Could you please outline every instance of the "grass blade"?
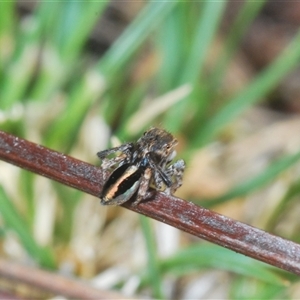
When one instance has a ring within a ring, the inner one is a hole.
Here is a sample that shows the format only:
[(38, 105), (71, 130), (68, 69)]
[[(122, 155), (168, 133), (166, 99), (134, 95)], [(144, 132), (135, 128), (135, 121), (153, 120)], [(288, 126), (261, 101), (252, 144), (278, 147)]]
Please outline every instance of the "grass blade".
[(270, 182), (272, 180), (282, 172), (287, 169), (294, 165), (300, 158), (300, 152), (293, 155), (289, 155), (282, 158), (275, 162), (271, 165), (265, 170), (261, 173), (255, 177), (240, 184), (229, 192), (222, 196), (217, 198), (201, 202), (201, 205), (207, 205), (209, 206), (222, 203), (230, 199), (242, 196), (246, 194), (254, 191)]
[(220, 82), (221, 82), (227, 67), (239, 44), (241, 39), (247, 30), (248, 30), (251, 23), (258, 14), (262, 8), (265, 4), (266, 0), (256, 1), (250, 0), (246, 1), (233, 24), (231, 25), (231, 29), (225, 42), (224, 48), (218, 60), (215, 65), (216, 65), (210, 80), (213, 87), (213, 89), (219, 86)]
[(266, 265), (253, 259), (234, 252), (216, 245), (208, 244), (199, 244), (182, 250), (178, 252), (173, 256), (163, 261), (162, 262), (162, 268), (167, 272), (175, 272), (180, 274), (205, 268), (215, 268), (220, 270), (224, 270), (236, 273), (242, 275), (255, 278), (275, 285), (283, 286), (284, 284), (283, 279), (272, 271), (272, 269)]
[(27, 225), (11, 201), (10, 201), (3, 188), (0, 185), (0, 206), (1, 208), (0, 213), (7, 227), (14, 231), (18, 236), (22, 244), (27, 251), (30, 256), (38, 261), (42, 266), (50, 268), (54, 268), (55, 266), (54, 258), (52, 254), (48, 249), (40, 247), (36, 242), (34, 238), (30, 232)]
[(142, 228), (144, 235), (148, 257), (148, 268), (150, 280), (153, 290), (153, 296), (157, 299), (163, 299), (166, 297), (163, 297), (162, 292), (162, 285), (161, 287), (162, 282), (161, 278), (159, 265), (155, 247), (156, 243), (153, 235), (151, 225), (149, 219), (143, 216), (140, 216), (140, 220)]
[[(194, 87), (199, 76), (203, 70), (204, 62), (208, 51), (219, 24), (225, 8), (226, 1), (217, 2), (213, 1), (208, 1), (203, 4), (203, 10), (198, 22), (191, 47), (180, 81), (182, 84), (189, 83)], [(183, 115), (187, 115), (187, 112), (193, 104), (198, 97), (195, 94), (196, 90), (194, 90), (186, 101), (179, 103), (170, 111), (165, 122), (167, 128), (173, 131), (177, 131), (181, 127), (184, 120)]]
[(100, 61), (97, 66), (98, 71), (104, 74), (106, 77), (111, 78), (119, 71), (143, 42), (148, 38), (150, 33), (156, 28), (163, 19), (172, 9), (176, 5), (178, 1), (176, 0), (171, 2), (165, 1), (150, 1), (149, 3), (132, 23), (129, 25), (121, 36), (111, 47)]
[(227, 104), (213, 117), (206, 123), (195, 137), (194, 142), (194, 146), (202, 146), (209, 142), (223, 127), (233, 119), (252, 105), (258, 102), (280, 82), (288, 73), (298, 65), (300, 58), (300, 30), (297, 35), (287, 48), (278, 58), (278, 59), (259, 75), (240, 93), (236, 96)]

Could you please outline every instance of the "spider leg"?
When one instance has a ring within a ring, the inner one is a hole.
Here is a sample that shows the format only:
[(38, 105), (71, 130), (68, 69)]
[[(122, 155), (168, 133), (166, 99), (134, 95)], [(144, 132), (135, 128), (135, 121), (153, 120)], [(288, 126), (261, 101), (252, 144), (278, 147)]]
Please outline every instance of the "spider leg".
[(109, 159), (106, 158), (102, 159), (101, 167), (103, 170), (103, 180), (106, 181), (110, 175), (111, 171), (110, 169), (115, 165), (121, 166), (122, 165), (125, 163), (126, 163), (127, 159), (124, 155), (120, 156), (119, 156)]
[(149, 186), (150, 180), (152, 176), (152, 172), (150, 168), (146, 168), (142, 176), (142, 177), (138, 191), (137, 196), (137, 197), (133, 203), (134, 206), (138, 205), (141, 201), (147, 197)]
[(117, 164), (121, 165), (127, 161), (127, 157), (125, 155), (121, 155), (110, 159), (106, 158), (102, 159), (101, 167), (104, 169), (109, 169), (113, 166)]
[(178, 160), (178, 161), (168, 167), (166, 171), (166, 174), (174, 178), (174, 182), (172, 182), (171, 186), (166, 189), (165, 192), (165, 193), (169, 194), (173, 194), (182, 184), (182, 180), (183, 172), (185, 168), (185, 162), (182, 160)]
[(121, 152), (125, 154), (126, 156), (130, 156), (130, 154), (133, 148), (133, 143), (125, 143), (127, 144), (123, 144), (117, 147), (112, 148), (101, 151), (97, 153), (97, 156), (101, 159), (103, 159), (109, 155), (117, 152)]
[[(102, 161), (101, 166), (103, 170), (103, 179), (105, 182), (108, 178), (110, 174), (109, 169), (116, 165), (122, 166), (120, 165), (122, 165), (130, 160), (131, 156), (131, 152), (133, 148), (133, 144), (131, 143), (127, 143), (116, 147), (98, 152), (97, 155)], [(112, 158), (106, 158), (111, 154), (115, 153), (117, 152), (121, 152), (122, 154)]]
[(155, 171), (154, 174), (154, 178), (155, 184), (158, 188), (161, 187), (161, 180), (164, 182), (167, 187), (170, 187), (172, 184), (172, 182), (168, 174), (165, 173), (162, 167), (155, 163), (155, 162), (151, 157), (150, 153), (149, 152), (148, 158), (149, 164), (151, 168)]
[(161, 190), (163, 182), (164, 182), (161, 177), (159, 172), (156, 172), (155, 170), (154, 175), (154, 181), (156, 189)]

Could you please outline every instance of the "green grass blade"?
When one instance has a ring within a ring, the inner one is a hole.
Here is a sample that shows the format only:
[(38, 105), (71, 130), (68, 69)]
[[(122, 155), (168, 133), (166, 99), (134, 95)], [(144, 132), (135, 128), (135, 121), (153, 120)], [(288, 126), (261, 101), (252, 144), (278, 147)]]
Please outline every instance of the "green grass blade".
[(57, 90), (66, 83), (67, 80), (74, 75), (74, 70), (80, 63), (78, 56), (89, 36), (92, 28), (97, 20), (101, 15), (108, 1), (90, 1), (80, 2), (71, 0), (69, 1), (60, 2), (55, 11), (50, 10), (56, 21), (51, 23), (52, 25), (50, 32), (46, 20), (52, 21), (47, 15), (44, 20), (45, 10), (48, 6), (48, 3), (42, 3), (39, 11), (37, 15), (41, 18), (41, 27), (45, 27), (47, 41), (46, 48), (48, 57), (44, 59), (40, 69), (39, 75), (36, 81), (32, 92), (30, 98), (36, 101), (46, 100)]
[(203, 70), (204, 62), (213, 38), (216, 32), (225, 8), (226, 1), (217, 2), (213, 1), (207, 1), (204, 6), (201, 16), (199, 17), (199, 21), (196, 25), (196, 32), (193, 38), (193, 43), (191, 47), (190, 52), (187, 58), (188, 59), (185, 64), (186, 66), (181, 77), (181, 83), (195, 83), (197, 80), (200, 72)]
[(90, 72), (84, 78), (81, 82), (78, 82), (74, 85), (66, 102), (67, 105), (62, 113), (60, 114), (52, 125), (44, 135), (44, 144), (51, 148), (58, 149), (61, 151), (67, 151), (71, 146), (76, 138), (76, 136), (89, 108), (102, 93), (103, 81), (101, 77), (96, 73)]
[(49, 249), (43, 248), (38, 245), (35, 241), (34, 238), (30, 232), (28, 227), (24, 220), (6, 194), (3, 188), (0, 185), (0, 213), (7, 227), (8, 227), (16, 233), (20, 240), (23, 246), (27, 251), (30, 256), (38, 261), (42, 266), (50, 268), (54, 268), (55, 266), (54, 258), (52, 254)]
[(266, 0), (256, 1), (249, 0), (246, 1), (233, 24), (231, 26), (231, 30), (229, 33), (224, 46), (222, 49), (222, 52), (218, 60), (215, 65), (216, 66), (210, 79), (211, 83), (214, 88), (218, 87), (223, 77), (227, 67), (232, 57), (236, 51), (242, 38), (252, 22), (261, 10), (265, 4)]
[(275, 269), (269, 268), (266, 264), (256, 261), (253, 259), (218, 246), (210, 244), (200, 244), (181, 250), (171, 257), (162, 261), (161, 266), (165, 272), (175, 272), (180, 275), (205, 268), (213, 268), (221, 270), (224, 270), (238, 274), (255, 278), (274, 285), (284, 286), (284, 282), (282, 278), (272, 271)]
[(293, 155), (286, 156), (273, 163), (261, 173), (254, 177), (240, 184), (224, 195), (220, 197), (213, 199), (201, 202), (201, 205), (209, 206), (222, 203), (230, 199), (242, 196), (246, 194), (254, 191), (262, 187), (268, 183), (272, 180), (282, 172), (287, 169), (294, 165), (300, 158), (300, 152)]
[(9, 109), (14, 103), (19, 102), (24, 98), (24, 94), (26, 90), (34, 72), (36, 65), (35, 65), (39, 50), (36, 38), (38, 31), (35, 26), (24, 26), (23, 30), (17, 38), (18, 42), (11, 60), (8, 64), (5, 71), (5, 75), (3, 79), (0, 83), (1, 88), (0, 91), (0, 108), (5, 109)]
[(227, 299), (237, 300), (241, 300), (241, 299), (245, 300), (262, 299), (268, 300), (275, 299), (273, 300), (284, 299), (292, 299), (288, 295), (288, 290), (286, 286), (277, 286), (253, 279), (249, 279), (248, 277), (240, 276), (236, 276), (233, 281), (231, 281), (230, 291)]
[(65, 62), (68, 61), (72, 61), (78, 53), (86, 40), (88, 39), (92, 27), (101, 15), (109, 0), (97, 1), (88, 0), (86, 1), (80, 1), (68, 0), (66, 1), (44, 1), (40, 2), (38, 7), (34, 15), (40, 29), (40, 37), (47, 40), (57, 52), (61, 54), (60, 59)]
[(173, 10), (171, 14), (169, 14), (160, 27), (160, 29), (157, 33), (156, 39), (154, 40), (157, 51), (160, 58), (160, 67), (157, 75), (156, 84), (161, 94), (165, 93), (177, 87), (179, 83), (178, 70), (181, 70), (185, 59), (185, 50), (189, 43), (185, 26), (183, 26), (185, 19), (185, 6), (189, 5), (189, 3), (184, 3), (180, 2)]
[(26, 222), (30, 228), (33, 226), (35, 213), (35, 209), (34, 188), (34, 184), (36, 177), (37, 176), (33, 173), (29, 172), (25, 170), (21, 170), (20, 179), (18, 187), (19, 190), (23, 196), (26, 215)]
[(6, 65), (7, 61), (11, 54), (14, 44), (14, 32), (16, 19), (15, 12), (15, 1), (0, 1), (0, 77), (4, 71), (3, 68)]
[(11, 33), (15, 24), (14, 25), (15, 19), (15, 13), (14, 15), (15, 7), (15, 1), (13, 0), (9, 1), (1, 1), (0, 4), (0, 38), (1, 38), (9, 33)]
[[(198, 22), (190, 51), (187, 58), (180, 81), (182, 83), (190, 83), (194, 87), (199, 77), (203, 70), (204, 62), (213, 38), (220, 22), (225, 8), (226, 1), (217, 2), (213, 1), (208, 1), (203, 4), (203, 10)], [(187, 115), (196, 98), (198, 102), (197, 91), (195, 88), (188, 99), (177, 104), (169, 113), (165, 122), (167, 128), (173, 131), (177, 131), (182, 125), (182, 121), (184, 121), (183, 115)]]
[(165, 298), (162, 293), (162, 282), (159, 265), (158, 262), (157, 253), (155, 245), (156, 245), (154, 235), (153, 236), (151, 225), (149, 219), (143, 216), (140, 216), (140, 220), (145, 240), (148, 257), (148, 268), (150, 280), (152, 286), (153, 292), (153, 296), (157, 299), (165, 299)]
[(297, 35), (284, 52), (268, 67), (250, 83), (247, 87), (224, 106), (211, 120), (204, 124), (201, 130), (194, 140), (194, 146), (202, 146), (209, 142), (226, 124), (233, 120), (233, 119), (252, 105), (258, 102), (280, 82), (288, 73), (298, 65), (300, 58), (300, 30)]
[(38, 39), (45, 39), (47, 36), (47, 39), (52, 41), (52, 44), (54, 44), (54, 33), (56, 32), (57, 22), (56, 20), (61, 17), (61, 5), (60, 1), (39, 1), (36, 9), (34, 12), (33, 17), (38, 27), (39, 34), (37, 38)]
[(89, 37), (91, 30), (96, 22), (101, 16), (108, 3), (108, 0), (96, 1), (87, 0), (82, 2), (74, 1), (64, 2), (64, 17), (61, 22), (63, 26), (59, 26), (58, 34), (62, 43), (61, 52), (61, 56), (63, 61), (71, 61), (77, 57), (83, 46), (86, 41)]
[(100, 61), (97, 66), (98, 71), (104, 74), (106, 77), (111, 78), (121, 71), (122, 68), (132, 55), (144, 41), (148, 38), (150, 33), (156, 28), (167, 14), (171, 12), (172, 8), (179, 2), (176, 0), (171, 2), (165, 1), (150, 1), (148, 4), (132, 23), (128, 26), (124, 32), (111, 47)]
[(266, 232), (267, 231), (273, 231), (274, 228), (278, 222), (278, 220), (280, 216), (285, 214), (290, 208), (290, 204), (294, 202), (298, 203), (299, 199), (300, 191), (300, 183), (298, 179), (295, 183), (290, 186), (288, 190), (284, 196), (281, 200), (279, 204), (277, 204), (269, 218), (268, 222), (265, 227)]

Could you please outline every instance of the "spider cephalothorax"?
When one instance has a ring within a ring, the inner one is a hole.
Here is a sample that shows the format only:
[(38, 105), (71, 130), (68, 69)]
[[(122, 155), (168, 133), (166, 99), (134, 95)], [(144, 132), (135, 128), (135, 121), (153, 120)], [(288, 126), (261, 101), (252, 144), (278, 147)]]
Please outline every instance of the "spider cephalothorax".
[[(162, 129), (156, 128), (151, 128), (143, 134), (136, 143), (127, 143), (117, 147), (99, 152), (97, 153), (98, 157), (102, 159), (102, 166), (104, 170), (104, 174), (109, 173), (111, 174), (105, 179), (105, 183), (100, 196), (101, 203), (105, 205), (119, 205), (127, 201), (132, 197), (135, 196), (134, 204), (138, 204), (142, 199), (147, 197), (148, 190), (150, 184), (159, 190), (163, 189), (165, 193), (173, 193), (182, 185), (182, 176), (185, 166), (184, 160), (179, 160), (173, 164), (170, 164), (177, 152), (173, 149), (177, 144), (177, 140), (169, 133)], [(112, 158), (108, 158), (109, 154), (121, 153)]]

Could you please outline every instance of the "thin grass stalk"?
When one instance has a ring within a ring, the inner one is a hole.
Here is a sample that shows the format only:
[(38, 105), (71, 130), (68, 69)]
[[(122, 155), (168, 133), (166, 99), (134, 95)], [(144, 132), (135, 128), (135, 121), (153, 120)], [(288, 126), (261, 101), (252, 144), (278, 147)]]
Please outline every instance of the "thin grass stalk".
[(275, 88), (278, 83), (292, 70), (299, 64), (300, 56), (300, 30), (292, 42), (290, 44), (276, 60), (260, 74), (242, 91), (231, 100), (214, 116), (205, 124), (199, 130), (193, 141), (194, 146), (203, 146), (209, 142), (226, 125), (236, 117), (247, 109), (252, 105), (262, 100), (271, 90)]
[(165, 299), (162, 292), (162, 280), (158, 261), (157, 252), (155, 245), (156, 245), (154, 236), (149, 219), (143, 216), (140, 216), (140, 220), (146, 244), (146, 246), (148, 257), (148, 268), (150, 280), (150, 282), (152, 286), (153, 292), (153, 296), (157, 299)]

